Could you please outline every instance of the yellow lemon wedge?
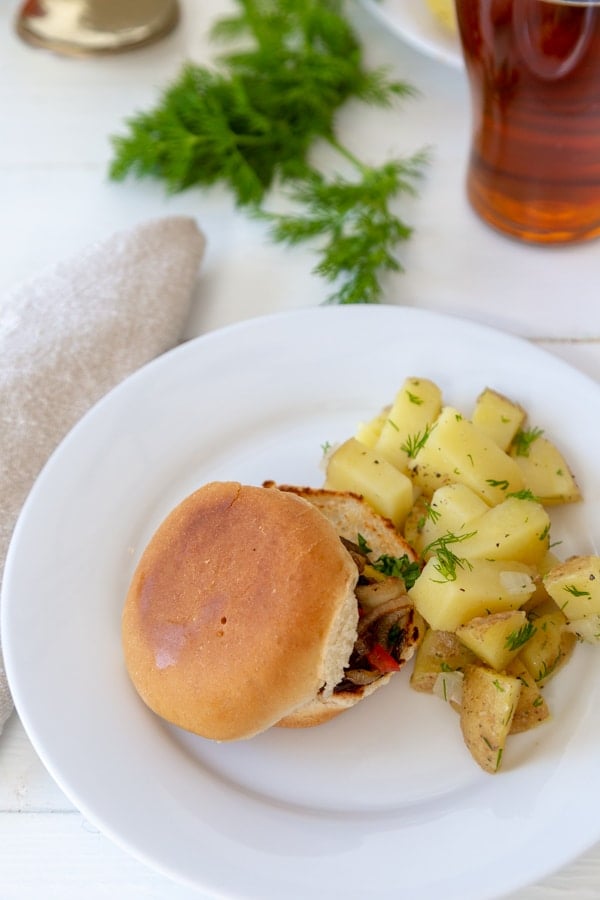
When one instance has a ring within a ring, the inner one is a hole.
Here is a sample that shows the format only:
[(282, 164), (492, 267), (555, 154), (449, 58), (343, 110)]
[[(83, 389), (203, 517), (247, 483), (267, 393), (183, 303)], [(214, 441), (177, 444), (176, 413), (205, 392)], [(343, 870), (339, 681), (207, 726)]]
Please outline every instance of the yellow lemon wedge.
[(455, 8), (454, 4), (454, 0), (426, 0), (427, 5), (439, 23), (448, 31), (454, 34), (457, 32), (457, 25)]

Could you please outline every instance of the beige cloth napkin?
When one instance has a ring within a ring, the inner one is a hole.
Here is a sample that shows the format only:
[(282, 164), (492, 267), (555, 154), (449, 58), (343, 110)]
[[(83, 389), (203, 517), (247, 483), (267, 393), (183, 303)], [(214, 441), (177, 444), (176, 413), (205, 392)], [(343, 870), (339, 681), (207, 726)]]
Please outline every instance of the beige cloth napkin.
[[(193, 219), (185, 217), (169, 217), (148, 222), (108, 238), (14, 289), (0, 304), (0, 582), (12, 531), (24, 500), (47, 458), (74, 424), (100, 398), (127, 375), (177, 343), (187, 317), (204, 248), (204, 238)], [(13, 707), (4, 669), (0, 643), (0, 732)]]

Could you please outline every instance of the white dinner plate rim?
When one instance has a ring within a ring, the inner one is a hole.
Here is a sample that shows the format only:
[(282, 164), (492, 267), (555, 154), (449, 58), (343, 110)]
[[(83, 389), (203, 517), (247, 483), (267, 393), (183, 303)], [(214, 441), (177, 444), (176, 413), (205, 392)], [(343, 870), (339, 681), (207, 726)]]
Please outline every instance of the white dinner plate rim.
[[(51, 773), (70, 798), (90, 820), (135, 856), (172, 877), (212, 892), (214, 896), (240, 896), (240, 885), (233, 879), (220, 893), (212, 880), (205, 881), (202, 871), (181, 873), (176, 854), (157, 859), (154, 847), (149, 849), (135, 833), (135, 814), (125, 814), (120, 804), (128, 797), (106, 800), (82, 792), (81, 785), (89, 786), (82, 775), (63, 769), (61, 755), (71, 757), (74, 752), (66, 737), (64, 744), (49, 727), (45, 712), (41, 715), (41, 700), (20, 653), (25, 634), (23, 600), (17, 609), (17, 588), (26, 582), (25, 570), (29, 565), (28, 554), (48, 565), (54, 564), (44, 555), (50, 552), (31, 543), (40, 510), (57, 489), (56, 479), (65, 477), (63, 466), (69, 459), (92, 454), (90, 437), (97, 436), (107, 418), (127, 402), (145, 399), (144, 392), (160, 377), (167, 384), (191, 393), (191, 389), (177, 381), (185, 373), (194, 372), (206, 375), (204, 354), (213, 359), (233, 345), (244, 361), (244, 352), (250, 360), (275, 358), (278, 363), (289, 356), (297, 363), (307, 354), (310, 359), (311, 336), (318, 346), (317, 357), (322, 365), (325, 384), (337, 381), (336, 365), (346, 366), (344, 342), (330, 343), (328, 334), (345, 339), (358, 346), (363, 337), (368, 341), (379, 335), (389, 335), (381, 356), (371, 364), (382, 367), (382, 377), (391, 384), (389, 369), (392, 361), (389, 336), (393, 331), (414, 343), (415, 347), (405, 354), (416, 364), (418, 345), (425, 349), (430, 341), (438, 348), (444, 346), (447, 334), (457, 338), (466, 359), (448, 361), (447, 367), (451, 382), (453, 374), (473, 381), (473, 372), (463, 376), (461, 367), (468, 364), (470, 352), (478, 356), (473, 343), (480, 341), (500, 350), (508, 349), (519, 356), (518, 365), (569, 383), (586, 392), (597, 393), (597, 385), (562, 361), (521, 339), (465, 319), (421, 309), (382, 306), (378, 307), (330, 307), (294, 311), (250, 319), (200, 337), (171, 351), (143, 368), (112, 391), (84, 417), (59, 446), (38, 479), (23, 509), (8, 554), (3, 587), (2, 628), (6, 666), (17, 709), (34, 746)], [(573, 829), (563, 845), (554, 847), (549, 859), (532, 858), (526, 871), (497, 874), (503, 893), (542, 877), (584, 850), (600, 837), (600, 826), (593, 828), (582, 814), (582, 821)], [(291, 828), (298, 828), (300, 836), (308, 826), (319, 828), (319, 814), (315, 816), (314, 811), (282, 810), (275, 804), (271, 806), (251, 791), (246, 795), (242, 790), (239, 801), (244, 815), (264, 817), (268, 821), (267, 812)], [(473, 890), (471, 895), (462, 883), (460, 896), (483, 896), (485, 882), (486, 897), (496, 895), (489, 892), (489, 871), (460, 876), (475, 879), (466, 885)], [(336, 868), (336, 861), (332, 858), (330, 872), (328, 860), (320, 861), (331, 880), (329, 887), (341, 885), (347, 896), (352, 896), (352, 884), (344, 884), (344, 877)], [(236, 845), (241, 855), (248, 854), (251, 865), (254, 854), (239, 838), (227, 834), (227, 841)], [(216, 785), (208, 769), (202, 776), (207, 793), (231, 789)], [(41, 600), (29, 596), (29, 613), (44, 616)], [(268, 874), (261, 873), (259, 880), (264, 897), (268, 897)], [(355, 838), (356, 823), (342, 824), (340, 819), (339, 827)], [(398, 365), (399, 377), (416, 372), (406, 370), (401, 356)], [(289, 374), (283, 378), (294, 396), (294, 376)], [(362, 837), (377, 844), (379, 823), (374, 832)], [(77, 584), (83, 578), (73, 563), (71, 575)], [(65, 726), (74, 730), (70, 738), (78, 740), (77, 723), (70, 722)], [(143, 410), (132, 415), (141, 424), (149, 414)], [(55, 703), (55, 715), (60, 711), (59, 698), (46, 697), (46, 702)], [(97, 726), (87, 723), (85, 729), (87, 739)], [(184, 833), (187, 822), (186, 815), (181, 811), (181, 828)], [(373, 406), (390, 398), (373, 396)], [(254, 893), (259, 887), (254, 886), (246, 896), (261, 896)], [(96, 461), (101, 479), (103, 461)], [(490, 788), (478, 788), (487, 798)], [(428, 889), (423, 886), (422, 898), (429, 897)], [(535, 395), (538, 390), (529, 383), (528, 389)], [(550, 776), (553, 786), (558, 776), (554, 772)], [(232, 385), (241, 380), (232, 374)], [(99, 561), (106, 562), (99, 548)], [(220, 847), (220, 837), (216, 836), (215, 846)], [(584, 731), (593, 726), (586, 720)], [(401, 826), (411, 832), (413, 825)], [(135, 512), (123, 512), (135, 518)], [(161, 747), (157, 757), (163, 759)], [(106, 489), (109, 494), (112, 486), (107, 484)], [(362, 846), (356, 852), (366, 853)], [(325, 358), (325, 348), (331, 357)], [(303, 350), (302, 340), (308, 342)], [(67, 489), (66, 482), (59, 487)]]
[(442, 63), (457, 69), (463, 68), (463, 61), (458, 39), (444, 33), (441, 25), (435, 22), (433, 15), (426, 7), (424, 0), (412, 0), (403, 4), (386, 0), (359, 0), (360, 4), (364, 7), (391, 32), (404, 40), (420, 52)]

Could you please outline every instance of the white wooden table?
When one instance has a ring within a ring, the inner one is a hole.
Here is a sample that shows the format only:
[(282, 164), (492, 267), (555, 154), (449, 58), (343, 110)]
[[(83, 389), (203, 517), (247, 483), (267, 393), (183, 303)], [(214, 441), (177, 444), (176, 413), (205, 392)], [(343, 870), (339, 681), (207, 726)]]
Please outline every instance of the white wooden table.
[[(229, 197), (217, 189), (205, 194), (194, 191), (167, 199), (160, 186), (150, 183), (113, 184), (107, 178), (111, 134), (119, 130), (124, 117), (155, 102), (158, 89), (176, 74), (184, 59), (207, 60), (211, 53), (206, 30), (226, 6), (221, 0), (184, 0), (182, 24), (172, 36), (155, 46), (113, 58), (74, 61), (27, 47), (16, 38), (12, 25), (17, 2), (6, 0), (0, 7), (0, 300), (3, 290), (90, 242), (145, 219), (176, 211), (196, 216), (209, 241), (197, 299), (186, 332), (189, 337), (256, 314), (320, 304), (327, 288), (312, 275), (310, 250), (287, 251), (268, 244), (261, 226), (236, 213)], [(409, 153), (423, 146), (432, 147), (432, 163), (415, 199), (405, 204), (405, 216), (416, 232), (401, 254), (406, 273), (389, 280), (387, 302), (459, 313), (531, 339), (600, 381), (600, 244), (553, 250), (525, 247), (499, 237), (478, 222), (467, 207), (462, 189), (468, 136), (469, 105), (464, 74), (421, 55), (384, 30), (358, 7), (349, 7), (362, 36), (370, 63), (388, 63), (395, 74), (414, 83), (421, 95), (393, 114), (351, 106), (340, 115), (340, 133), (360, 154), (377, 161), (390, 154)], [(105, 898), (180, 900), (198, 896), (130, 858), (84, 819), (47, 775), (15, 715), (0, 738), (0, 897), (4, 900), (99, 900)], [(513, 895), (511, 900), (547, 900), (552, 897), (587, 900), (600, 896), (600, 843), (565, 869)]]

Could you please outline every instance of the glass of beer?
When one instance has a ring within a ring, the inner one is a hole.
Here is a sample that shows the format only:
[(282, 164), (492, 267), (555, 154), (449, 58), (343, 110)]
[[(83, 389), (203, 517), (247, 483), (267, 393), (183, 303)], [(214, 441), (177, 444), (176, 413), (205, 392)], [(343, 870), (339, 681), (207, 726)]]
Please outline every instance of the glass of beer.
[(455, 0), (460, 35), (472, 102), (472, 138), (467, 174), (467, 195), (472, 206), (483, 220), (502, 232), (522, 240), (540, 243), (565, 243), (581, 241), (600, 235), (600, 0)]

